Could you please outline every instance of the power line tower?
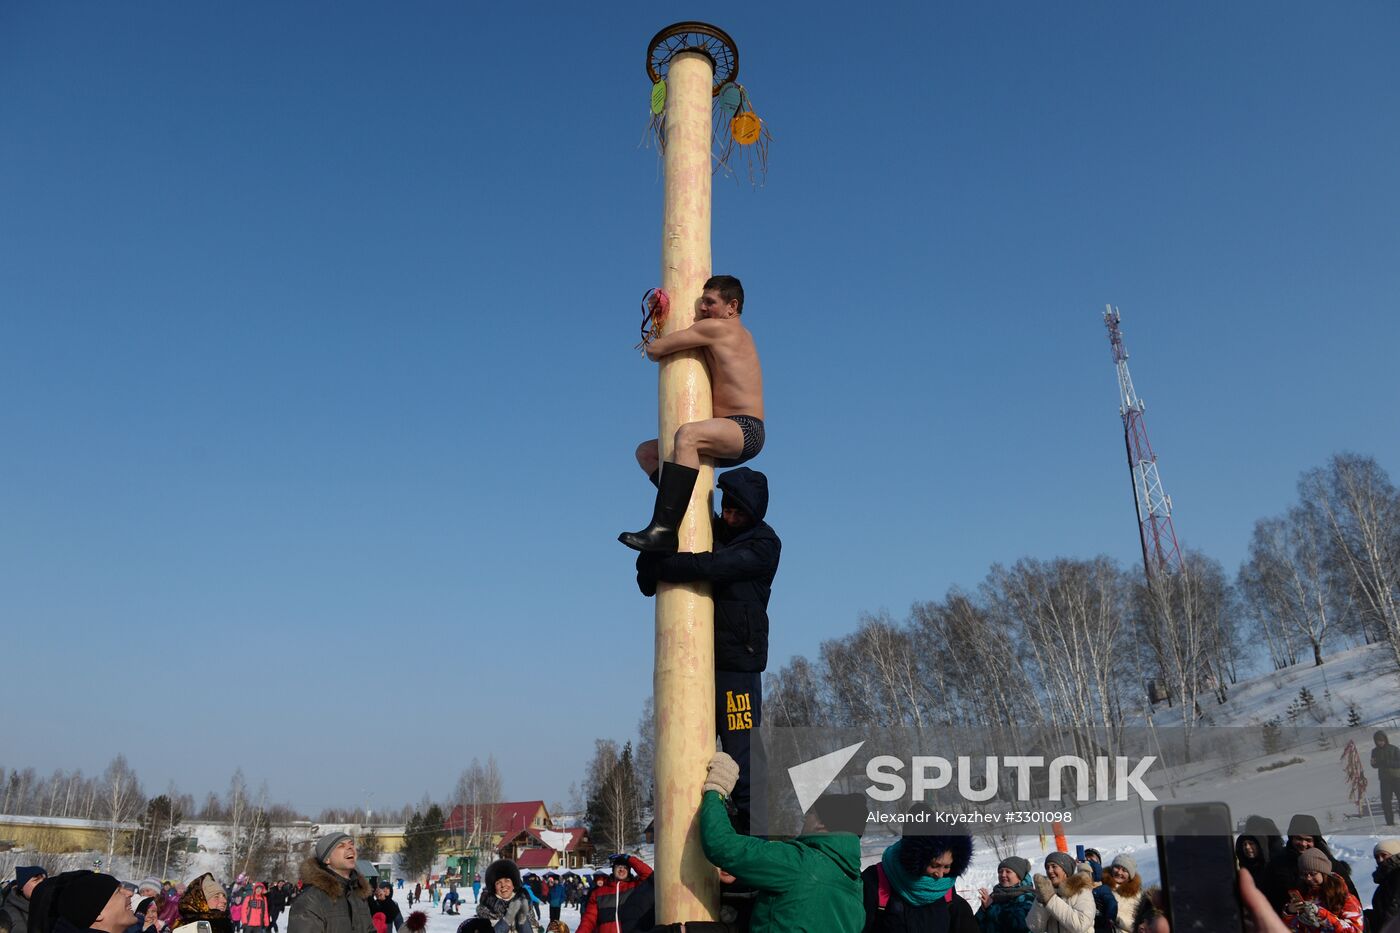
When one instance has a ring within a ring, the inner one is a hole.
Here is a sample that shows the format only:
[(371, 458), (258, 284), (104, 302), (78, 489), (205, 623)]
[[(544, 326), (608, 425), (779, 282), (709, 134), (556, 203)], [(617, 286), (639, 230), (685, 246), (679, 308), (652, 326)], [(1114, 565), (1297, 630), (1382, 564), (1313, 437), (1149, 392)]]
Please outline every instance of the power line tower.
[(1119, 327), (1120, 313), (1116, 308), (1106, 304), (1104, 319), (1108, 331), (1120, 389), (1120, 410), (1124, 427), (1125, 444), (1132, 481), (1143, 559), (1147, 582), (1151, 585), (1158, 576), (1179, 574), (1184, 568), (1171, 514), (1172, 502), (1163, 488), (1143, 417), (1145, 405), (1135, 392), (1127, 363), (1128, 357)]

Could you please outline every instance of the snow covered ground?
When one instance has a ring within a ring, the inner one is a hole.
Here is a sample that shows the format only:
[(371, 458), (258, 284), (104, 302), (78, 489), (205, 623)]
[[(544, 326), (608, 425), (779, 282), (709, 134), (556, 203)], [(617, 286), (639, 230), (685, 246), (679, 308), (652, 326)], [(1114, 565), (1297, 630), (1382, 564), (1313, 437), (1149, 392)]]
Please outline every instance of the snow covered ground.
[[(459, 893), (466, 894), (458, 916), (451, 916), (441, 913), (440, 906), (434, 907), (430, 901), (423, 903), (422, 908), (428, 919), (427, 933), (454, 933), (460, 924), (475, 915), (475, 906), (469, 885), (465, 890), (459, 889)], [(564, 907), (561, 913), (561, 920), (569, 926), (570, 930), (576, 930), (580, 920), (580, 911), (574, 908)], [(407, 906), (402, 892), (396, 889), (395, 897), (406, 917), (410, 910)], [(541, 907), (541, 927), (548, 923), (549, 917), (547, 905)], [(419, 910), (417, 904), (412, 910)]]

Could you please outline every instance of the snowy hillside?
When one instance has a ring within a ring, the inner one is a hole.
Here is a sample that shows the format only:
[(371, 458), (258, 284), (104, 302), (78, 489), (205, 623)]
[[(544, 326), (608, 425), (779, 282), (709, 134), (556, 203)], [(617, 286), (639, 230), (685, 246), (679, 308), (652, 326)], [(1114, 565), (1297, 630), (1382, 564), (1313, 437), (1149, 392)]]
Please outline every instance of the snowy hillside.
[[(1217, 704), (1213, 695), (1202, 696), (1199, 704), (1208, 724), (1216, 726), (1261, 725), (1274, 716), (1287, 722), (1288, 707), (1304, 687), (1317, 699), (1327, 717), (1320, 724), (1335, 726), (1346, 725), (1348, 703), (1360, 709), (1362, 724), (1376, 728), (1400, 728), (1400, 673), (1396, 673), (1394, 657), (1386, 644), (1371, 644), (1328, 655), (1323, 665), (1315, 666), (1307, 662), (1279, 671), (1273, 671), (1230, 687), (1226, 704)], [(1154, 708), (1153, 718), (1158, 728), (1180, 725), (1182, 711), (1160, 704)]]

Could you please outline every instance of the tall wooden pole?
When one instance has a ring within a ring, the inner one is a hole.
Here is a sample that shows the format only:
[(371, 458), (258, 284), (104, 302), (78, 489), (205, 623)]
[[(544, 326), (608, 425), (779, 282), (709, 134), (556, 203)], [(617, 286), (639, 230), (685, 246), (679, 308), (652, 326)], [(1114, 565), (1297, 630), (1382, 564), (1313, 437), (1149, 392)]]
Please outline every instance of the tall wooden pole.
[[(707, 584), (661, 584), (657, 592), (654, 690), (656, 718), (655, 861), (657, 925), (716, 920), (719, 896), (717, 875), (701, 850), (697, 818), (705, 767), (715, 749), (713, 606)], [(661, 252), (662, 288), (672, 297), (666, 332), (691, 326), (704, 283), (711, 273), (711, 114), (714, 65), (708, 55), (683, 51), (670, 60), (666, 77), (664, 168), (665, 201)], [(663, 460), (671, 459), (675, 431), (681, 424), (713, 417), (709, 376), (699, 352), (669, 355), (661, 364), (659, 383), (659, 438)], [(713, 466), (703, 464), (680, 535), (681, 552), (710, 551), (712, 544), (709, 498), (713, 482)]]

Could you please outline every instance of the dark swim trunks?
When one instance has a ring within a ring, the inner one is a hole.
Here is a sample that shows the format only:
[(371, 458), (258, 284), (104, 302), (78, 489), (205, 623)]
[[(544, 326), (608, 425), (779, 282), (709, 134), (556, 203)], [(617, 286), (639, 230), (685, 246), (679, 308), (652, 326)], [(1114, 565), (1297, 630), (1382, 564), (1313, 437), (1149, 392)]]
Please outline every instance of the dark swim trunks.
[(756, 417), (745, 415), (732, 415), (726, 417), (740, 426), (743, 433), (743, 447), (739, 457), (732, 459), (717, 460), (715, 465), (719, 468), (728, 468), (740, 465), (752, 459), (762, 450), (765, 440), (765, 430), (763, 421)]

